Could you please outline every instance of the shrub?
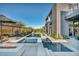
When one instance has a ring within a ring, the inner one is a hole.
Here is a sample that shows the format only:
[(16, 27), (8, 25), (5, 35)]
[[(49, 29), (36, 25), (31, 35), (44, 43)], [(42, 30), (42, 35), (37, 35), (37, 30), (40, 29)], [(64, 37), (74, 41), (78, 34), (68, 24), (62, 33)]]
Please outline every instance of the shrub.
[(69, 37), (65, 35), (61, 35), (61, 38), (59, 35), (58, 38), (57, 37), (55, 32), (54, 31), (51, 35), (51, 37), (55, 38), (54, 39), (69, 39)]
[(42, 33), (43, 36), (45, 36), (45, 33)]
[(62, 35), (63, 39), (69, 39), (69, 37), (65, 35)]
[(51, 37), (52, 37), (56, 39), (56, 33), (54, 31), (51, 35)]

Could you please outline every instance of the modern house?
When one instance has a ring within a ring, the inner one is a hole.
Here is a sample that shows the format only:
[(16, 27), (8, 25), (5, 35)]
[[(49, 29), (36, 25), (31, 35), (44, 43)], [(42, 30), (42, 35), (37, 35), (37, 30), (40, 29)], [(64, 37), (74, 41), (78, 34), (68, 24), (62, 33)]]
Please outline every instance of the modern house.
[[(76, 35), (76, 33), (79, 33), (79, 19), (78, 21), (79, 17), (79, 4), (75, 3), (77, 4), (60, 3), (56, 3), (56, 5), (55, 3), (52, 9), (51, 9), (48, 15), (45, 20), (45, 30), (48, 35), (51, 35), (51, 33), (55, 32), (58, 39), (58, 37), (61, 37), (61, 35), (72, 36)], [(73, 23), (77, 25), (74, 26)]]
[(12, 20), (7, 17), (3, 15), (0, 15), (0, 35), (4, 35), (13, 34), (19, 34), (26, 28), (23, 28), (23, 24), (20, 23)]

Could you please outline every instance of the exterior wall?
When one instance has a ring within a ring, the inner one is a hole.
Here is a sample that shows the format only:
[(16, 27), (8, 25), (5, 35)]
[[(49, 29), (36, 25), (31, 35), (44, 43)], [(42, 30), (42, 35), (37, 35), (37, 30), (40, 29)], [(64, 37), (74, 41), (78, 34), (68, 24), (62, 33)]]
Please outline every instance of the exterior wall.
[[(57, 16), (56, 19), (57, 17), (56, 21), (57, 23), (55, 24), (57, 24), (56, 28), (57, 26), (57, 32), (56, 30), (57, 34), (57, 37), (61, 37), (61, 27), (62, 29), (61, 24), (61, 20), (62, 16), (61, 15), (61, 11), (68, 11), (69, 9), (68, 4), (64, 3), (58, 3), (56, 6), (57, 14), (56, 12)], [(64, 19), (63, 18), (63, 20), (64, 20)], [(63, 25), (64, 25), (64, 24), (63, 23)]]
[(46, 21), (45, 19), (46, 23), (45, 28), (46, 29), (46, 33), (49, 35), (51, 35), (52, 32), (56, 32), (56, 9), (55, 5), (53, 9), (51, 9), (51, 10), (47, 17)]
[(51, 18), (47, 17), (45, 26), (46, 32), (49, 36), (50, 34), (50, 19)]
[(69, 36), (69, 21), (65, 20), (65, 14), (66, 16), (67, 12), (61, 12), (61, 17), (62, 15), (61, 20), (61, 34), (64, 35)]
[(54, 7), (52, 10), (52, 20), (51, 18), (52, 26), (52, 32), (56, 32), (56, 18), (57, 20), (56, 15), (57, 15), (56, 12), (56, 3)]

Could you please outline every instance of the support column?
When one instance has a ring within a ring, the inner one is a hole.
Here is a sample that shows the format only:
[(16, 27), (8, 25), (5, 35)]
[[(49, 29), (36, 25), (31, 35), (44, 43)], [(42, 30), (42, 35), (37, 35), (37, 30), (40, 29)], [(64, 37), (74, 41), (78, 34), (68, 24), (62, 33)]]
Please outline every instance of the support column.
[(56, 26), (57, 24), (57, 38), (61, 37), (61, 20), (60, 16), (61, 18), (60, 13), (59, 11), (57, 14), (57, 18), (56, 22), (57, 20)]
[(48, 17), (48, 33), (50, 36), (50, 17)]
[(50, 35), (49, 23), (48, 24), (48, 35)]
[(74, 25), (75, 22), (73, 18), (73, 25), (72, 32), (72, 36), (74, 36), (74, 35), (75, 23)]
[[(1, 25), (0, 23), (1, 29), (1, 33), (0, 33), (2, 36), (2, 20), (0, 21)], [(0, 35), (0, 39), (1, 41), (1, 37)]]
[(71, 31), (72, 29), (72, 36), (74, 36), (74, 28), (73, 25)]
[(79, 20), (78, 22), (78, 36), (79, 34)]

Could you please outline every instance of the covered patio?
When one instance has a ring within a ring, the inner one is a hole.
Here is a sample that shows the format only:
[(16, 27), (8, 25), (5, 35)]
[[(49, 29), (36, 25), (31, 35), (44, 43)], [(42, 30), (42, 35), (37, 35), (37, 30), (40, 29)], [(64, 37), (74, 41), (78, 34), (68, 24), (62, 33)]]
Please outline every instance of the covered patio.
[[(21, 30), (22, 26), (21, 28), (22, 25), (17, 23), (17, 22), (10, 20), (6, 20), (0, 19), (0, 39), (2, 40), (3, 38), (4, 42), (6, 40), (10, 40), (8, 39), (12, 40), (16, 40), (16, 37), (12, 37), (14, 36), (14, 33), (15, 35), (17, 30)], [(18, 32), (17, 31), (17, 33), (18, 33)], [(10, 37), (9, 38), (9, 36), (10, 36)]]
[[(73, 15), (73, 16), (71, 12), (71, 15), (65, 17), (66, 20), (69, 21), (69, 36), (79, 36), (79, 14), (78, 13)], [(72, 16), (71, 16), (72, 15)]]

